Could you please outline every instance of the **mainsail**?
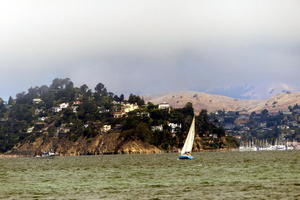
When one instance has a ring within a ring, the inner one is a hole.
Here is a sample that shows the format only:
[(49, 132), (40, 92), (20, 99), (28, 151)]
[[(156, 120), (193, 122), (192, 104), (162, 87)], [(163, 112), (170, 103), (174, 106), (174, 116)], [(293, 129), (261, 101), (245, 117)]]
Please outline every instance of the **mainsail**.
[(183, 147), (181, 151), (181, 155), (188, 153), (191, 153), (192, 151), (193, 145), (195, 134), (195, 117), (194, 117), (186, 139)]

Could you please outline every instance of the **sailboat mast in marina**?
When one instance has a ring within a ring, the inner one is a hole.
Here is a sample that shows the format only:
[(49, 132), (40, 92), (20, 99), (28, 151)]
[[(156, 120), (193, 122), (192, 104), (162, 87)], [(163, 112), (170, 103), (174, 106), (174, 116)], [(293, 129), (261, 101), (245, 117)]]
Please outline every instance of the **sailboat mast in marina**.
[(195, 135), (195, 117), (194, 117), (191, 125), (186, 139), (183, 147), (181, 151), (181, 156), (180, 154), (179, 159), (193, 159), (193, 156), (191, 154), (193, 146)]

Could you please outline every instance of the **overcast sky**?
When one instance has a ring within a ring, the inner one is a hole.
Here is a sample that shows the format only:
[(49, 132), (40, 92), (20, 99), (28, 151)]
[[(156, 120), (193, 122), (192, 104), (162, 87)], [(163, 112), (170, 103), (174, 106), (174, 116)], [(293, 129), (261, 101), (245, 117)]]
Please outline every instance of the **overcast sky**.
[(300, 0), (294, 0), (174, 0), (51, 0), (47, 1), (33, 0), (8, 0), (0, 2), (0, 97), (6, 97), (25, 90), (29, 87), (50, 83), (55, 77), (69, 77), (78, 85), (85, 83), (92, 87), (98, 82), (102, 82), (112, 91), (118, 93), (153, 93), (182, 90), (195, 90), (202, 91), (212, 88), (249, 83), (254, 84), (262, 82), (285, 82), (300, 86)]

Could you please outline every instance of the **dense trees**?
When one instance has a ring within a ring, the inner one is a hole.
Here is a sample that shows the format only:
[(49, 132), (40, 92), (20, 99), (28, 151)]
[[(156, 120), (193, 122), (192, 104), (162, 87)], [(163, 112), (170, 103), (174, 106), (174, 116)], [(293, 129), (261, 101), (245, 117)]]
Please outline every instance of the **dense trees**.
[(58, 78), (57, 78), (53, 80), (51, 85), (50, 86), (51, 89), (72, 89), (74, 85), (72, 81), (68, 78), (62, 78), (64, 79)]
[(144, 105), (145, 103), (143, 99), (139, 96), (131, 94), (130, 93), (128, 100), (128, 102), (134, 104), (135, 103), (139, 105), (140, 106)]
[[(16, 95), (16, 99), (10, 97), (6, 105), (2, 99), (0, 99), (0, 117), (1, 121), (0, 132), (0, 144), (1, 148), (0, 152), (6, 151), (22, 139), (33, 136), (47, 126), (48, 133), (51, 135), (55, 134), (62, 127), (68, 126), (72, 131), (71, 135), (72, 139), (77, 138), (81, 135), (88, 137), (93, 137), (99, 128), (93, 126), (91, 122), (98, 121), (106, 121), (113, 116), (109, 113), (101, 114), (100, 112), (101, 108), (107, 109), (112, 107), (113, 93), (108, 93), (103, 83), (98, 83), (94, 93), (90, 90), (87, 85), (83, 85), (79, 88), (75, 87), (72, 81), (68, 78), (55, 78), (49, 86), (44, 85), (40, 87), (30, 87), (27, 92), (23, 92)], [(62, 103), (67, 103), (68, 107), (60, 112), (54, 112), (52, 108), (61, 104)], [(33, 134), (27, 134), (27, 129), (31, 127), (35, 127)], [(72, 107), (74, 101), (83, 102), (76, 107)], [(41, 121), (40, 117), (44, 117), (45, 121)], [(86, 124), (90, 125), (85, 128), (82, 127)], [(119, 99), (124, 100), (124, 95)], [(37, 102), (33, 102), (35, 98)]]
[[(137, 95), (130, 94), (127, 101), (123, 94), (119, 96), (107, 90), (103, 83), (98, 83), (95, 87), (93, 92), (86, 84), (79, 87), (75, 87), (72, 81), (68, 78), (63, 79), (57, 78), (52, 81), (50, 86), (33, 87), (29, 88), (27, 92), (23, 92), (16, 95), (16, 99), (10, 97), (7, 105), (0, 98), (0, 141), (1, 147), (0, 152), (6, 151), (13, 147), (16, 143), (22, 140), (31, 139), (44, 135), (47, 137), (65, 137), (73, 141), (77, 140), (79, 137), (92, 138), (101, 133), (101, 127), (107, 123), (117, 130), (121, 132), (120, 137), (123, 141), (138, 140), (166, 149), (170, 149), (173, 147), (181, 147), (187, 134), (194, 115), (193, 104), (187, 103), (183, 108), (173, 109), (159, 109), (158, 106), (151, 103), (145, 104), (144, 99)], [(223, 129), (213, 125), (207, 120), (207, 111), (202, 111), (196, 119), (201, 124), (197, 126), (197, 134), (206, 135), (213, 133), (219, 136), (224, 136)], [(114, 112), (121, 111), (122, 107), (127, 103), (139, 105), (139, 109), (131, 112), (127, 113), (127, 117), (115, 118), (113, 116)], [(175, 131), (170, 128), (169, 123), (181, 124), (179, 128)], [(152, 130), (154, 126), (162, 127), (162, 130)], [(62, 104), (66, 107), (60, 108)]]

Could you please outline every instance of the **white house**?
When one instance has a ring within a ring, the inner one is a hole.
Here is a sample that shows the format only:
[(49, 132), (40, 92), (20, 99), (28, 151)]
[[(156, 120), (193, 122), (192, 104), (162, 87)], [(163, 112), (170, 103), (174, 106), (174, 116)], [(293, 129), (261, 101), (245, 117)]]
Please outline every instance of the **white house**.
[(114, 114), (114, 118), (121, 118), (126, 116), (126, 113), (122, 111), (118, 111), (120, 112), (115, 112)]
[(172, 123), (168, 123), (168, 125), (171, 129), (171, 133), (176, 133), (177, 131), (177, 130), (182, 128), (182, 125), (180, 124)]
[(42, 111), (43, 113), (43, 109), (35, 109), (35, 115), (37, 115), (41, 113)]
[(48, 118), (46, 117), (42, 116), (44, 117), (39, 117), (38, 120), (40, 121), (44, 121)]
[(151, 126), (151, 130), (154, 132), (157, 131), (163, 131), (163, 126), (161, 125), (157, 126)]
[(74, 105), (71, 107), (73, 111), (73, 113), (77, 113), (78, 107), (80, 106), (74, 106)]
[(57, 113), (61, 111), (62, 109), (59, 107), (52, 107), (53, 112), (56, 112)]
[(285, 130), (290, 129), (290, 127), (286, 125), (280, 125), (276, 127), (280, 128), (278, 129)]
[(285, 115), (292, 115), (292, 112), (288, 111), (283, 111), (282, 114)]
[(158, 105), (159, 110), (160, 109), (170, 109), (170, 104), (165, 102), (161, 103)]
[(32, 133), (34, 129), (34, 125), (33, 127), (29, 127), (27, 130), (27, 133)]
[(42, 102), (42, 99), (38, 98), (35, 98), (31, 101), (35, 104), (38, 104)]
[(140, 108), (139, 107), (137, 104), (124, 104), (123, 107), (124, 112), (127, 113), (131, 112)]
[(101, 128), (101, 132), (104, 132), (105, 133), (111, 130), (111, 125), (105, 125)]
[(62, 103), (58, 106), (62, 109), (64, 109), (69, 107), (69, 103)]
[(68, 108), (69, 107), (69, 103), (61, 103), (58, 107), (54, 107), (52, 108), (54, 112), (59, 112), (63, 110), (64, 109)]

